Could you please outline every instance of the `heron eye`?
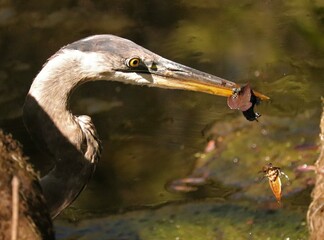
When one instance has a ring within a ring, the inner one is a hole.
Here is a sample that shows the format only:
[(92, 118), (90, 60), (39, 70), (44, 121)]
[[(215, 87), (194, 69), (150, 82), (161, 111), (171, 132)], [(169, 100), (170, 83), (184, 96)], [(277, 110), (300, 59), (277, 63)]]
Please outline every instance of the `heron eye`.
[(128, 65), (130, 67), (136, 68), (137, 67), (140, 65), (140, 59), (138, 58), (131, 58), (128, 62), (127, 66)]

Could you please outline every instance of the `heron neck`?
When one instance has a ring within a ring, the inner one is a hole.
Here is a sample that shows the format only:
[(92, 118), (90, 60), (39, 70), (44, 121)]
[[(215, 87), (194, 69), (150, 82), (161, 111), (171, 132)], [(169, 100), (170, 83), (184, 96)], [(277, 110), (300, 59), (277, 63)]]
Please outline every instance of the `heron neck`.
[(72, 68), (68, 65), (51, 63), (45, 66), (35, 79), (28, 94), (24, 107), (24, 120), (26, 127), (32, 136), (39, 144), (42, 148), (46, 149), (54, 157), (55, 163), (55, 167), (45, 176), (40, 181), (46, 199), (52, 216), (55, 217), (75, 199), (85, 186), (92, 174), (95, 166), (85, 155), (87, 148), (87, 140), (80, 126), (76, 121), (76, 117), (69, 111), (68, 100), (72, 92), (82, 80), (78, 74), (77, 64)]
[[(58, 62), (55, 58), (46, 64), (33, 81), (25, 102), (24, 109), (24, 119), (27, 128), (33, 137), (36, 136), (36, 141), (46, 146), (47, 150), (56, 157), (56, 159), (62, 158), (62, 146), (58, 144), (62, 141), (68, 142), (77, 149), (80, 149), (80, 141), (82, 138), (82, 134), (81, 130), (69, 108), (69, 98), (73, 91), (82, 80), (78, 74), (77, 65), (72, 68), (68, 65)], [(32, 119), (32, 121), (27, 120)]]

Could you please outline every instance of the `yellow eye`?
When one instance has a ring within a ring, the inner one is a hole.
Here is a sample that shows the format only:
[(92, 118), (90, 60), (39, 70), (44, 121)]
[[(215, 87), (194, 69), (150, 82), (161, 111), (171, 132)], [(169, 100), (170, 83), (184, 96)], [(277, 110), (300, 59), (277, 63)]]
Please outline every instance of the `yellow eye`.
[(140, 58), (136, 58), (138, 57), (134, 58), (131, 58), (128, 62), (128, 66), (131, 67), (135, 68), (139, 66), (140, 64)]

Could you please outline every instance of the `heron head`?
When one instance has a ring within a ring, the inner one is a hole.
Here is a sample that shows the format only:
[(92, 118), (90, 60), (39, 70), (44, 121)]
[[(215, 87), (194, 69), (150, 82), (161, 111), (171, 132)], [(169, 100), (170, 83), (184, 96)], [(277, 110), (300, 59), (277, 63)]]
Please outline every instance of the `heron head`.
[[(112, 35), (95, 35), (75, 42), (64, 47), (63, 50), (75, 50), (83, 54), (82, 68), (87, 75), (91, 75), (91, 78), (96, 78), (119, 81), (127, 83), (164, 88), (190, 90), (228, 97), (233, 95), (233, 91), (237, 91), (240, 87), (238, 84), (197, 70), (169, 60), (162, 57), (140, 46), (129, 40)], [(261, 99), (269, 99), (265, 95), (255, 92), (255, 95)]]

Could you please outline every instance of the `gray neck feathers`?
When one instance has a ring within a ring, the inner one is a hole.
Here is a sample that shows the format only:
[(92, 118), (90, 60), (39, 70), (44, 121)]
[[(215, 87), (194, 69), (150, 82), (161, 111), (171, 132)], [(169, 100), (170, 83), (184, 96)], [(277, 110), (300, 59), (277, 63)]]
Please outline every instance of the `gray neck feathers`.
[(46, 199), (53, 218), (57, 215), (75, 199), (84, 187), (93, 173), (100, 151), (99, 141), (94, 128), (89, 117), (83, 117), (81, 123), (78, 117), (72, 115), (68, 105), (69, 97), (77, 86), (88, 80), (81, 71), (80, 62), (80, 58), (67, 54), (57, 54), (48, 62), (34, 80), (27, 97), (24, 107), (24, 119), (26, 127), (32, 136), (41, 147), (49, 152), (55, 158), (55, 167), (45, 176), (40, 181)]

